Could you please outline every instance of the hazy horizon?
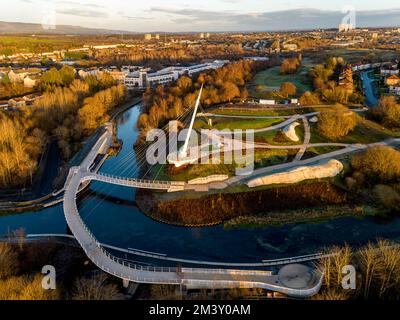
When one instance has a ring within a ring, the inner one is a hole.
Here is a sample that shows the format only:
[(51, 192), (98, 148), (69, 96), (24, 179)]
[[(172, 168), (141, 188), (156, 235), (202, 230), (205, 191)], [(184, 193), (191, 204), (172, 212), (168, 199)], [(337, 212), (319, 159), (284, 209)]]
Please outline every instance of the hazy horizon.
[(202, 31), (209, 32), (224, 31), (228, 32), (243, 31), (270, 31), (287, 30), (324, 29), (337, 27), (345, 15), (342, 11), (345, 7), (354, 7), (356, 15), (357, 27), (395, 27), (400, 26), (400, 4), (396, 5), (391, 1), (383, 0), (378, 3), (370, 0), (362, 1), (348, 1), (338, 0), (333, 3), (322, 4), (318, 1), (293, 0), (282, 3), (270, 3), (259, 0), (205, 0), (200, 3), (189, 4), (185, 1), (177, 0), (171, 1), (149, 0), (145, 2), (128, 2), (121, 0), (108, 1), (100, 0), (95, 3), (91, 1), (82, 1), (78, 2), (66, 0), (15, 0), (12, 4), (0, 2), (0, 21), (30, 23), (44, 23), (123, 31), (138, 32), (189, 32)]

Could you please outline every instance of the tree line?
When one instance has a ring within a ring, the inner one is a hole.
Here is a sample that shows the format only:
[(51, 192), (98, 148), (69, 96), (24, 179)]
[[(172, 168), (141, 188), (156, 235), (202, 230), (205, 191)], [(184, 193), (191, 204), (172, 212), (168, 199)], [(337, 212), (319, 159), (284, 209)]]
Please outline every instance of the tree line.
[(105, 49), (99, 50), (91, 49), (89, 52), (89, 58), (95, 60), (100, 64), (109, 65), (109, 64), (122, 66), (128, 64), (136, 64), (145, 65), (157, 69), (166, 65), (172, 65), (178, 63), (185, 63), (196, 62), (205, 59), (233, 59), (241, 57), (245, 53), (240, 44), (208, 44), (193, 46), (179, 44), (171, 46), (155, 48), (151, 48), (144, 50), (142, 46), (130, 47), (121, 46), (115, 49)]
[(312, 80), (314, 89), (314, 92), (306, 91), (299, 100), (302, 105), (312, 105), (319, 104), (322, 102), (334, 104), (337, 103), (343, 104), (352, 103), (362, 103), (364, 99), (361, 93), (355, 92), (350, 92), (337, 84), (337, 80), (341, 71), (342, 71), (345, 66), (345, 60), (341, 57), (331, 57), (326, 60), (325, 64), (319, 64), (313, 67), (309, 72), (309, 76)]
[(124, 85), (117, 85), (107, 77), (98, 79), (90, 76), (83, 80), (72, 78), (70, 70), (64, 68), (64, 71), (50, 70), (49, 74), (45, 76), (48, 86), (41, 99), (35, 101), (33, 106), (22, 107), (21, 112), (6, 113), (0, 112), (1, 127), (0, 138), (0, 187), (6, 187), (30, 185), (45, 144), (53, 138), (57, 139), (64, 160), (68, 160), (81, 146), (82, 139), (88, 136), (102, 123), (108, 120), (110, 111), (125, 100), (126, 94)]

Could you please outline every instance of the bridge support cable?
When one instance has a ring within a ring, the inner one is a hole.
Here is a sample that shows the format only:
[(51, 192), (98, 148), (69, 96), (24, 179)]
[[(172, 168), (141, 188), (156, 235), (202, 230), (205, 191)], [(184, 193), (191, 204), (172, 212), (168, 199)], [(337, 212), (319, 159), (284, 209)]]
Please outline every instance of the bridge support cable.
[[(129, 152), (118, 165), (115, 171), (119, 170), (121, 168), (125, 168), (118, 175), (124, 176), (128, 174), (128, 176), (133, 176), (140, 172), (143, 166), (146, 162), (146, 153), (148, 146), (153, 142), (147, 142), (135, 151)], [(100, 190), (95, 190), (89, 189), (88, 193), (83, 197), (81, 201), (82, 205), (81, 210), (87, 209), (90, 204), (86, 201), (93, 196), (95, 196), (98, 191), (102, 192), (104, 194), (104, 198), (99, 199), (95, 206), (90, 208), (90, 210), (87, 216), (90, 216), (105, 200), (118, 186), (114, 185), (110, 188), (110, 186), (104, 185), (105, 186), (100, 186)], [(188, 117), (191, 112), (192, 108), (189, 108), (174, 120), (177, 121), (181, 121), (185, 123), (187, 121)], [(170, 127), (168, 122), (161, 130), (165, 131)], [(126, 165), (129, 160), (132, 159), (131, 164)], [(167, 136), (169, 133), (167, 130)], [(136, 157), (136, 161), (132, 161), (135, 159)]]

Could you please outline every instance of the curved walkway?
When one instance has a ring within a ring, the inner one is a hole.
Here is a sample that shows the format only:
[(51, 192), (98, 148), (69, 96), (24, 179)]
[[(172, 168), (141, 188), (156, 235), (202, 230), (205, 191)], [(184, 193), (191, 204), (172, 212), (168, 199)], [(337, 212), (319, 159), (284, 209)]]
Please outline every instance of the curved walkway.
[[(188, 288), (260, 288), (275, 291), (295, 297), (308, 297), (317, 293), (321, 287), (323, 276), (317, 270), (311, 271), (312, 275), (306, 286), (299, 288), (292, 288), (284, 285), (280, 280), (278, 275), (273, 275), (267, 271), (216, 269), (163, 268), (143, 266), (129, 263), (112, 255), (105, 250), (86, 226), (79, 213), (76, 201), (77, 193), (81, 184), (94, 179), (109, 183), (115, 183), (128, 186), (143, 186), (148, 183), (134, 179), (125, 179), (90, 173), (89, 169), (91, 164), (102, 149), (108, 148), (111, 142), (112, 130), (106, 130), (85, 159), (80, 167), (71, 168), (65, 191), (63, 205), (64, 213), (68, 226), (89, 259), (102, 270), (126, 281), (141, 283), (182, 285)], [(163, 187), (168, 184), (161, 183), (158, 187)]]
[(164, 268), (154, 267), (146, 267), (129, 263), (112, 255), (104, 249), (89, 230), (80, 216), (76, 202), (76, 197), (80, 184), (95, 176), (80, 168), (72, 168), (72, 175), (65, 192), (64, 201), (64, 212), (67, 223), (72, 233), (90, 260), (101, 269), (106, 272), (127, 281), (140, 283), (157, 284), (169, 284), (182, 285), (188, 288), (260, 288), (275, 291), (295, 297), (308, 297), (317, 293), (321, 287), (323, 276), (316, 271), (312, 271), (312, 276), (305, 287), (299, 288), (291, 288), (282, 284), (278, 275), (273, 275), (267, 271), (215, 269)]

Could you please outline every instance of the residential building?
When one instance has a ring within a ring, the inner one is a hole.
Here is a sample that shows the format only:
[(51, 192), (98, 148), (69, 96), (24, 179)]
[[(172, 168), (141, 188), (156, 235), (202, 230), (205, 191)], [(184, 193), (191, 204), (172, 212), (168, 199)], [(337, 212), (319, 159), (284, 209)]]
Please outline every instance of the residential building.
[(145, 40), (148, 41), (152, 40), (152, 35), (150, 34), (145, 34), (144, 37)]
[(399, 75), (399, 71), (398, 66), (397, 64), (392, 64), (385, 66), (381, 68), (381, 75), (389, 76), (392, 75)]
[(395, 86), (400, 85), (400, 77), (395, 74), (393, 75), (392, 75), (386, 78), (385, 82), (387, 86)]

